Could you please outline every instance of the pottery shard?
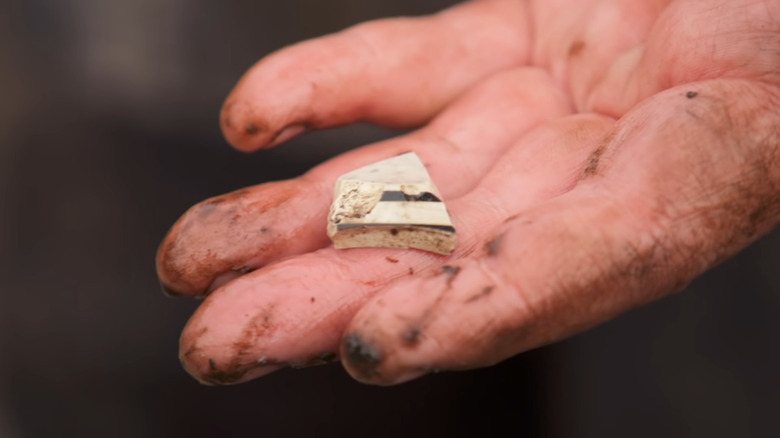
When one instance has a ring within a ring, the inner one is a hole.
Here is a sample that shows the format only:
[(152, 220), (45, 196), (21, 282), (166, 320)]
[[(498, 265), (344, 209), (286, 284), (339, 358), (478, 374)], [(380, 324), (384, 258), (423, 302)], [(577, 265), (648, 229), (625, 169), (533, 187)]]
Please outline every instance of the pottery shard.
[(376, 247), (413, 248), (447, 255), (454, 250), (456, 243), (455, 230), (440, 193), (417, 155), (410, 152), (363, 167), (341, 176), (336, 183), (333, 203), (330, 210), (328, 225), (328, 234), (336, 248)]

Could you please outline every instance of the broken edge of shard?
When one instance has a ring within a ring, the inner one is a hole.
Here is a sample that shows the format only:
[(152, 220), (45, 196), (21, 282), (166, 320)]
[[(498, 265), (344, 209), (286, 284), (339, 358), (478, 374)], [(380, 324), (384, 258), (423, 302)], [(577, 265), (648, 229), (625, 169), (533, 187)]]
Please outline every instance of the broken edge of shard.
[(368, 247), (413, 248), (446, 255), (451, 254), (456, 244), (455, 230), (440, 194), (424, 166), (415, 153), (410, 152), (363, 167), (342, 175), (337, 182), (328, 221), (328, 234), (337, 249)]

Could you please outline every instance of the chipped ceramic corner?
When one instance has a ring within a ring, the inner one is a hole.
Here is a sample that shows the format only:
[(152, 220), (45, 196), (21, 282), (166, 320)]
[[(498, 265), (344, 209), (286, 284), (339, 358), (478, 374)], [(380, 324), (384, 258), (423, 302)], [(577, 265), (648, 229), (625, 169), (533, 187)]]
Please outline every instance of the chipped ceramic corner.
[(330, 210), (327, 232), (337, 249), (364, 247), (413, 248), (446, 255), (451, 254), (456, 244), (455, 230), (440, 194), (421, 161), (415, 153), (410, 152), (366, 166), (342, 175), (337, 181), (332, 205)]

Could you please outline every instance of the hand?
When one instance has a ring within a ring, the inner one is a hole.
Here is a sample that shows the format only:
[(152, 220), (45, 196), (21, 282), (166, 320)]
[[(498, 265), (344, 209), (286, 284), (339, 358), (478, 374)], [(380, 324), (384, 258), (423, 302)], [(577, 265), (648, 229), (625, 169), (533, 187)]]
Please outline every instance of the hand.
[[(256, 64), (229, 95), (220, 117), (226, 138), (245, 152), (273, 146), (305, 131), (363, 120), (394, 127), (421, 127), (411, 134), (355, 150), (327, 162), (296, 179), (260, 185), (204, 201), (186, 212), (163, 241), (156, 262), (164, 287), (174, 295), (207, 296), (182, 333), (180, 355), (185, 368), (203, 383), (226, 384), (246, 381), (285, 366), (304, 366), (340, 359), (356, 380), (391, 385), (431, 372), (488, 366), (521, 352), (565, 338), (684, 287), (692, 279), (769, 231), (780, 218), (780, 3), (772, 0), (620, 0), (552, 1), (484, 0), (466, 3), (427, 18), (400, 18), (369, 23), (279, 51)], [(444, 257), (419, 251), (372, 248), (334, 250), (324, 232), (335, 179), (346, 171), (410, 150), (417, 152), (441, 190), (457, 229), (459, 244), (453, 256)]]

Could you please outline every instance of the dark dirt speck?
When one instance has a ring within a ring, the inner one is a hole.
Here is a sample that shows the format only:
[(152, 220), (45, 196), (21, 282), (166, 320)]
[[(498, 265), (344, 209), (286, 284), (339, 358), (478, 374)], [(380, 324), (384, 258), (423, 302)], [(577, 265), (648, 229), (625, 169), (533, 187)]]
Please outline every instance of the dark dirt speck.
[(246, 134), (251, 135), (256, 135), (260, 130), (258, 126), (253, 123), (250, 123), (246, 125), (245, 130)]
[(383, 352), (377, 347), (367, 342), (359, 335), (355, 333), (351, 333), (346, 336), (343, 341), (343, 345), (346, 353), (345, 359), (354, 370), (361, 376), (365, 378), (372, 378), (380, 374), (377, 368), (384, 358)]
[(501, 248), (502, 242), (504, 238), (504, 234), (502, 233), (492, 239), (486, 243), (484, 248), (485, 252), (488, 256), (494, 256), (498, 254)]
[(569, 56), (576, 56), (583, 52), (584, 47), (585, 49), (585, 44), (582, 40), (573, 41), (569, 48), (568, 52)]
[(494, 286), (490, 285), (489, 286), (485, 286), (481, 291), (475, 294), (470, 297), (464, 302), (469, 303), (479, 300), (488, 296), (492, 293), (495, 288)]
[(408, 327), (402, 334), (402, 341), (405, 345), (410, 346), (414, 346), (418, 344), (420, 340), (422, 333), (420, 328), (418, 324), (413, 324)]
[(457, 275), (460, 273), (461, 268), (457, 266), (445, 265), (441, 267), (441, 272), (447, 276), (447, 287), (451, 287), (452, 283)]

